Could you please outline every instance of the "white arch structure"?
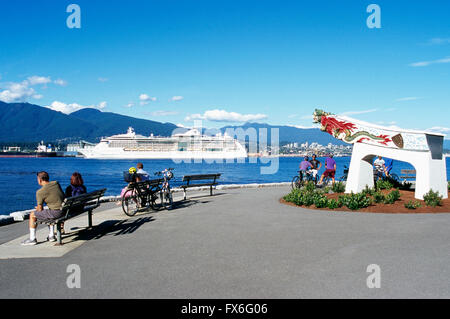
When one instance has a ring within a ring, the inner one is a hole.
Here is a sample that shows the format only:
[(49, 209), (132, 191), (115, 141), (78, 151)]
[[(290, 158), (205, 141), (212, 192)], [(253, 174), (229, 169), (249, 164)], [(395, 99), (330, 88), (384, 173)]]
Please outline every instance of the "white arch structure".
[(415, 198), (420, 199), (431, 189), (440, 193), (444, 198), (448, 198), (445, 157), (443, 153), (443, 141), (445, 135), (431, 132), (406, 130), (395, 128), (388, 128), (357, 120), (344, 116), (333, 115), (317, 109), (314, 114), (314, 121), (321, 124), (321, 130), (326, 132), (343, 141), (354, 145), (345, 192), (361, 192), (366, 186), (374, 187), (373, 164), (374, 157), (381, 156), (409, 163), (413, 165), (416, 171)]

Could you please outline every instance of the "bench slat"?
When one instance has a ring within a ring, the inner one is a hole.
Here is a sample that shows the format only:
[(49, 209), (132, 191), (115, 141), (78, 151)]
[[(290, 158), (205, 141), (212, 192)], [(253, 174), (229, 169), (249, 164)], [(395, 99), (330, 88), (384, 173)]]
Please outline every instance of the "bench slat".
[(185, 185), (181, 185), (180, 188), (190, 188), (194, 187), (209, 186), (215, 186), (219, 184), (217, 183), (201, 183), (199, 184), (193, 184)]
[(196, 175), (187, 175), (183, 176), (183, 181), (194, 180), (200, 180), (211, 179), (215, 179), (220, 178), (221, 174), (200, 174)]

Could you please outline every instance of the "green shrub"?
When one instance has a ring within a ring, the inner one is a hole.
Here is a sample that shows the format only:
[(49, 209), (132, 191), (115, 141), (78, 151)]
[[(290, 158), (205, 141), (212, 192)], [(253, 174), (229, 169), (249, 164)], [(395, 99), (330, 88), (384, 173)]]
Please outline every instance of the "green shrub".
[(346, 195), (340, 195), (339, 197), (338, 195), (338, 200), (337, 200), (339, 207), (347, 206), (348, 198), (348, 196)]
[(373, 196), (375, 192), (375, 189), (371, 188), (370, 188), (367, 184), (365, 188), (361, 193), (367, 196)]
[(433, 192), (433, 190), (430, 190), (429, 192), (424, 195), (424, 200), (426, 205), (428, 206), (437, 207), (435, 206), (440, 206), (442, 205), (442, 201), (441, 203), (443, 197), (440, 194), (439, 196), (439, 192)]
[(373, 198), (375, 203), (381, 203), (385, 201), (385, 196), (379, 191), (378, 191), (373, 194)]
[(372, 202), (371, 198), (362, 193), (356, 193), (358, 194), (350, 193), (352, 194), (343, 195), (339, 196), (338, 201), (338, 203), (342, 204), (342, 205), (347, 207), (352, 210), (357, 210), (363, 208), (368, 207)]
[(399, 200), (401, 195), (398, 189), (396, 189), (390, 192), (390, 193), (386, 195), (384, 202), (386, 204), (392, 204), (396, 203), (394, 202)]
[(318, 208), (324, 208), (328, 206), (328, 199), (325, 195), (321, 194), (323, 195), (316, 194), (314, 197), (314, 205)]
[(421, 207), (421, 203), (418, 201), (410, 201), (412, 200), (408, 201), (408, 202), (404, 204), (405, 208), (411, 209), (415, 209)]
[(305, 186), (305, 190), (308, 192), (314, 192), (316, 190), (316, 186), (314, 182), (312, 181), (308, 181)]
[(335, 193), (344, 193), (345, 191), (345, 186), (342, 182), (338, 182), (334, 184), (333, 183), (331, 190)]
[(329, 186), (326, 186), (322, 188), (323, 193), (326, 194), (331, 193), (329, 192), (333, 189)]
[(412, 183), (408, 182), (403, 182), (405, 183), (401, 183), (399, 187), (402, 190), (410, 190), (412, 186)]
[(334, 209), (342, 207), (342, 205), (340, 205), (338, 201), (334, 199), (330, 199), (329, 198), (327, 207), (330, 209)]
[(384, 180), (388, 181), (390, 183), (396, 188), (400, 188), (402, 184), (401, 182), (395, 179), (390, 176), (388, 177), (384, 177)]
[(387, 180), (381, 180), (381, 179), (376, 182), (376, 187), (378, 190), (383, 189), (389, 190), (393, 188), (394, 184)]

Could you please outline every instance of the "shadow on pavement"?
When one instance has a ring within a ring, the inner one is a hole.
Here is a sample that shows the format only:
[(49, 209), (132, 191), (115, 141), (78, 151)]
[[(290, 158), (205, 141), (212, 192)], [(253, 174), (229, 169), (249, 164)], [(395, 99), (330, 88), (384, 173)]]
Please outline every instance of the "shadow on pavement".
[(105, 221), (99, 224), (94, 226), (91, 229), (87, 228), (83, 228), (77, 231), (77, 228), (73, 228), (70, 230), (76, 230), (69, 233), (63, 234), (63, 243), (73, 241), (82, 240), (86, 241), (99, 239), (105, 236), (117, 236), (121, 235), (130, 234), (134, 232), (143, 225), (154, 220), (154, 217), (140, 217), (135, 219), (117, 220), (111, 220)]

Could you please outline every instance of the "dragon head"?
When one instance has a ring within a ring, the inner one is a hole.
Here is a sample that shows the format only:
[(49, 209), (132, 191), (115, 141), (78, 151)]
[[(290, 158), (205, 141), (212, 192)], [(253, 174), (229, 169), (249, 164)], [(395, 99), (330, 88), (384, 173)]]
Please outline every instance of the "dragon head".
[(324, 111), (320, 109), (315, 109), (314, 113), (313, 114), (313, 123), (321, 123), (322, 116), (327, 116), (332, 114)]

